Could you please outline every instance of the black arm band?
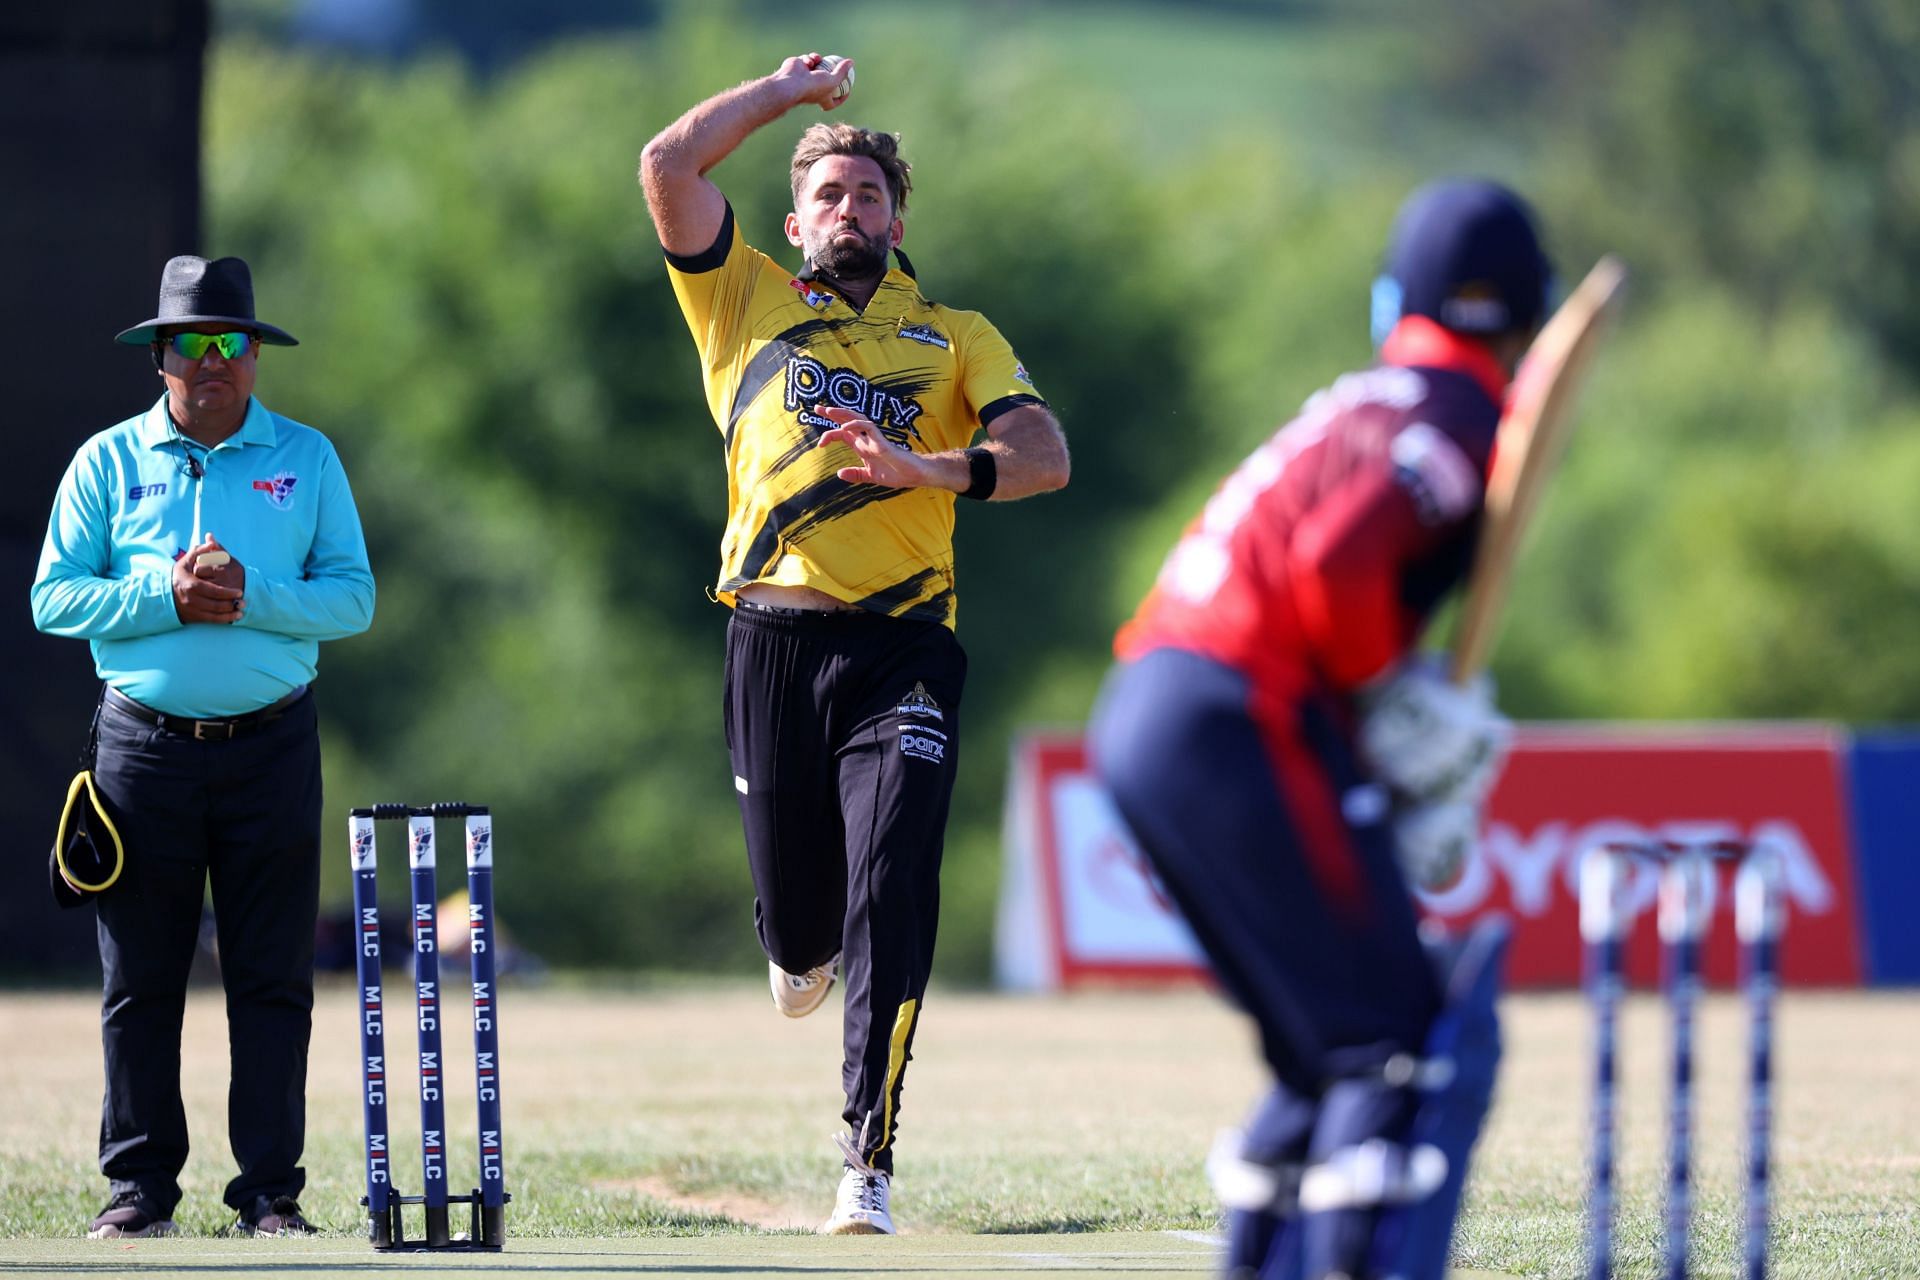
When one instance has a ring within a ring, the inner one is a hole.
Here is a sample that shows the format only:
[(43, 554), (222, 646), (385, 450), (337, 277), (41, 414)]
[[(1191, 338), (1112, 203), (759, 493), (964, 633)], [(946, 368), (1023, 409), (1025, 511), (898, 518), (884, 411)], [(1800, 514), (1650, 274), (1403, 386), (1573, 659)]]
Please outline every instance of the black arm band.
[(994, 454), (984, 447), (973, 447), (962, 451), (969, 464), (970, 486), (958, 496), (984, 501), (991, 497), (997, 485), (997, 465)]

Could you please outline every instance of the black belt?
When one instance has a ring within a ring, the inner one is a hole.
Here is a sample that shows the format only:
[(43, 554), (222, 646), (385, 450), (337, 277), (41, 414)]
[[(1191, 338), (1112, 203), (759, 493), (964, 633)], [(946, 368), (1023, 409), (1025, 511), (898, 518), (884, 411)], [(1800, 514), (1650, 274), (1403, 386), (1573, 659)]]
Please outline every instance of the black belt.
[(856, 607), (825, 609), (790, 606), (772, 605), (736, 596), (736, 607), (755, 613), (791, 618), (828, 617), (863, 612)]
[(308, 693), (308, 686), (301, 686), (268, 706), (236, 716), (210, 719), (198, 719), (167, 714), (148, 707), (110, 688), (106, 692), (108, 701), (122, 711), (167, 733), (190, 737), (202, 741), (225, 741), (255, 732), (278, 719)]

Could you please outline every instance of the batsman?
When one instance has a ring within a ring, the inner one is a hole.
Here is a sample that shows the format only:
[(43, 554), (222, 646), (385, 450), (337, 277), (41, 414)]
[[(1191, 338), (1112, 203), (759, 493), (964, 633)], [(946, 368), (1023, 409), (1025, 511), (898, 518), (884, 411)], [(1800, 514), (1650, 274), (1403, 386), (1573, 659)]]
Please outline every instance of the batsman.
[(1254, 1019), (1274, 1087), (1244, 1125), (1215, 1144), (1208, 1168), (1229, 1215), (1229, 1276), (1441, 1279), (1469, 1156), (1490, 1103), (1500, 1043), (1494, 1005), (1506, 936), (1492, 924), (1451, 945), (1423, 945), (1412, 889), (1451, 882), (1471, 848), (1510, 733), (1483, 681), (1459, 687), (1414, 651), (1429, 618), (1473, 564), (1503, 395), (1547, 308), (1550, 272), (1531, 213), (1516, 195), (1487, 181), (1443, 180), (1413, 193), (1398, 215), (1372, 301), (1378, 363), (1319, 392), (1227, 478), (1171, 552), (1147, 598), (1122, 630), (1089, 735), (1092, 756), (1121, 813), (1205, 950), (1227, 994)]

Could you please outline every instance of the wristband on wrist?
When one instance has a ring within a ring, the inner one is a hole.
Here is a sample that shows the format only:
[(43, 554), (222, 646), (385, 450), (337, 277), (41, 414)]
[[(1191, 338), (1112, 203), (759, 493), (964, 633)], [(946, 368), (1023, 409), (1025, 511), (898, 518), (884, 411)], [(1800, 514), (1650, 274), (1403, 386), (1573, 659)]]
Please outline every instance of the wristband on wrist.
[(972, 447), (963, 451), (963, 456), (967, 459), (970, 475), (970, 485), (959, 496), (983, 501), (991, 497), (997, 485), (997, 465), (994, 453), (983, 447)]

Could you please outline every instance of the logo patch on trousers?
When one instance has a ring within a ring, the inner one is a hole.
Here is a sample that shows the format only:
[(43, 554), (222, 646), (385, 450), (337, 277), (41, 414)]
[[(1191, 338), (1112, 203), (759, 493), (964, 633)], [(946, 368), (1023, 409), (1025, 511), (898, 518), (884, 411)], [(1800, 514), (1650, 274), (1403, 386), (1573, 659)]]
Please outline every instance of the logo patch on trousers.
[(900, 748), (903, 754), (911, 758), (943, 765), (946, 745), (946, 735), (938, 730), (919, 725), (907, 726), (900, 727)]
[(943, 713), (938, 704), (925, 690), (923, 682), (916, 681), (913, 689), (896, 708), (896, 713), (904, 717), (917, 717), (940, 721), (944, 718)]

